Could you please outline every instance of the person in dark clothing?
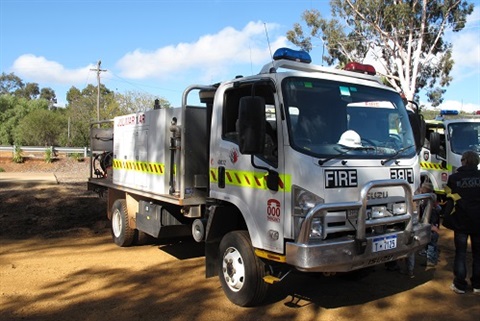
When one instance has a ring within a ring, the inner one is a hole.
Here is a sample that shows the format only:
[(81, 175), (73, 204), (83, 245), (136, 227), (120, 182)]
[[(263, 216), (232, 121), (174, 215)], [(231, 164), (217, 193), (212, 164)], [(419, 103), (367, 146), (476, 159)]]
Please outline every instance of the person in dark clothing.
[(478, 154), (473, 151), (467, 151), (462, 154), (462, 166), (458, 168), (457, 172), (451, 175), (448, 180), (446, 189), (448, 198), (445, 215), (450, 215), (450, 221), (454, 222), (448, 226), (443, 224), (454, 231), (455, 256), (454, 263), (454, 278), (451, 288), (454, 292), (461, 294), (465, 293), (467, 289), (467, 271), (466, 262), (468, 238), (470, 239), (473, 260), (471, 282), (474, 294), (480, 294), (480, 171), (478, 170), (479, 158)]

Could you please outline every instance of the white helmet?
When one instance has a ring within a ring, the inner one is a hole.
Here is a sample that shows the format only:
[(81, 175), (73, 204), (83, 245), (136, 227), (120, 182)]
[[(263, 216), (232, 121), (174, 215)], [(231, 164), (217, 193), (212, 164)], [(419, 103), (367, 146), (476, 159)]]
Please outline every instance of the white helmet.
[(346, 130), (341, 136), (338, 142), (339, 145), (342, 145), (348, 147), (354, 148), (358, 147), (362, 147), (361, 140), (361, 139), (358, 133), (353, 130)]

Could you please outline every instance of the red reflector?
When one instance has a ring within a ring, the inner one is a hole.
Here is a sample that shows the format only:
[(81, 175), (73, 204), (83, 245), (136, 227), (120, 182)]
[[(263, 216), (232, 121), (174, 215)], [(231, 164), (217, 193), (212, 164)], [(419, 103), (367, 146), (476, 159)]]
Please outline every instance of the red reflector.
[(363, 73), (371, 75), (375, 75), (376, 74), (376, 70), (375, 69), (372, 65), (364, 64), (354, 62), (350, 62), (345, 65), (344, 70), (356, 72)]

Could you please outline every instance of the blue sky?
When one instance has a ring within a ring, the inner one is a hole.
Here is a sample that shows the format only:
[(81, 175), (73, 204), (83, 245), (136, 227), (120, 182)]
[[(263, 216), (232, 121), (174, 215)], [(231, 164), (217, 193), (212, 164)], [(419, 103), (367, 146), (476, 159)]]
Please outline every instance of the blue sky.
[[(0, 0), (0, 72), (13, 72), (26, 82), (36, 82), (41, 87), (50, 87), (56, 91), (59, 106), (65, 104), (67, 91), (73, 86), (82, 89), (90, 83), (97, 85), (96, 73), (90, 70), (96, 68), (97, 61), (102, 60), (101, 68), (108, 71), (101, 73), (101, 80), (109, 89), (122, 93), (133, 91), (150, 94), (167, 99), (175, 106), (180, 106), (182, 91), (191, 84), (210, 84), (230, 79), (238, 75), (257, 74), (263, 65), (269, 61), (270, 51), (285, 46), (296, 48), (286, 40), (285, 35), (295, 22), (300, 22), (302, 13), (306, 9), (316, 8), (326, 15), (330, 12), (329, 1), (275, 0), (147, 0)], [(480, 110), (480, 0), (474, 0), (475, 10), (468, 18), (466, 28), (455, 35), (448, 31), (445, 38), (453, 44), (453, 55), (456, 62), (451, 74), (455, 78), (446, 92), (444, 104), (440, 108), (457, 109), (467, 111)], [(314, 63), (321, 64), (321, 46), (311, 52)]]

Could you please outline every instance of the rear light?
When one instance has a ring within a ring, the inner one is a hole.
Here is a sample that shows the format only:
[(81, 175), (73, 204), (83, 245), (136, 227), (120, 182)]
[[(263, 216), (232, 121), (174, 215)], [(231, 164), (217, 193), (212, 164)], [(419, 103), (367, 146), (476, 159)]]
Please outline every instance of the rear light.
[(350, 62), (345, 65), (344, 70), (367, 74), (372, 75), (376, 75), (376, 71), (374, 67), (372, 65), (364, 64), (354, 62)]

